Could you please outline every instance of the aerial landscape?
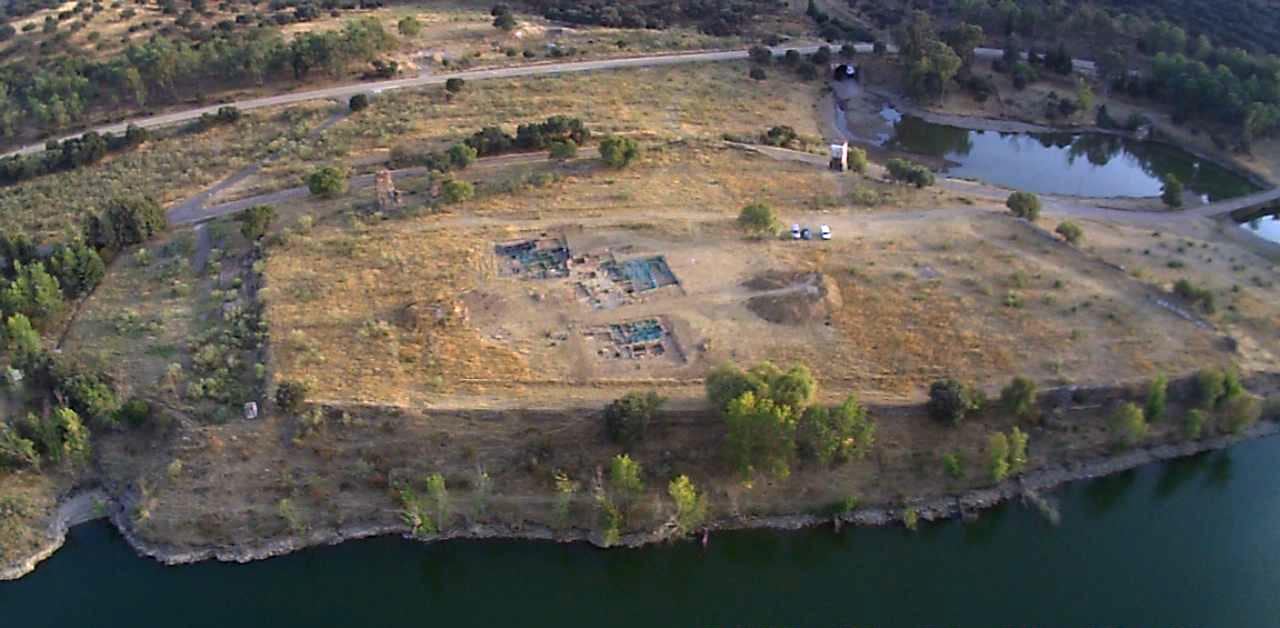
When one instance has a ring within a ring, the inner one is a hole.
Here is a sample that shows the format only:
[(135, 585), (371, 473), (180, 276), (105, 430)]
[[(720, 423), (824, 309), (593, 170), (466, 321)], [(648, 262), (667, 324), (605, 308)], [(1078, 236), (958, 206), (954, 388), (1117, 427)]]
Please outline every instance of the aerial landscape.
[(1276, 478), (1280, 417), (1280, 5), (1254, 0), (522, 0), (2, 0), (0, 14), (0, 614), (16, 625), (393, 625), (432, 613), (442, 624), (809, 625), (1267, 625), (1280, 613)]

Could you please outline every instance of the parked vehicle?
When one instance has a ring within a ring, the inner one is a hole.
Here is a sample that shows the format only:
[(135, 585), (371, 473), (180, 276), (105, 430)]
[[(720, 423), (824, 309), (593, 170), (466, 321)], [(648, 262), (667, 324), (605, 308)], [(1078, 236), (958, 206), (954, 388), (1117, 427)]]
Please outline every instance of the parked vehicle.
[(810, 229), (806, 227), (801, 230), (801, 238), (804, 240), (812, 240), (812, 233)]
[(801, 238), (801, 228), (799, 224), (793, 224), (791, 227), (791, 232), (792, 238), (797, 240)]
[(830, 240), (832, 237), (832, 233), (829, 225), (824, 224), (820, 226), (820, 238), (823, 240)]

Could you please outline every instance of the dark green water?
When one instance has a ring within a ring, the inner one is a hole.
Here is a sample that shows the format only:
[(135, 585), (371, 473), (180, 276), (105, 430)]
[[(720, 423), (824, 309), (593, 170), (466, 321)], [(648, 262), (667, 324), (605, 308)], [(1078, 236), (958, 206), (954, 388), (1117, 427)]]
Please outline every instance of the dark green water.
[(945, 158), (958, 164), (947, 171), (947, 175), (974, 179), (1029, 192), (1097, 197), (1133, 197), (1158, 196), (1162, 190), (1164, 177), (1174, 175), (1192, 192), (1212, 201), (1248, 194), (1256, 189), (1247, 180), (1212, 162), (1203, 161), (1177, 148), (1152, 142), (1141, 142), (1109, 135), (1056, 133), (1032, 134), (977, 131), (930, 123), (913, 116), (898, 116), (890, 112), (886, 117), (896, 120), (894, 131), (887, 144), (907, 151)]
[(136, 557), (108, 526), (98, 523), (74, 528), (66, 546), (28, 578), (0, 585), (0, 625), (27, 628), (40, 626), (291, 627), (297, 626), (512, 625), (708, 626), (712, 625), (1183, 626), (1263, 626), (1280, 624), (1280, 492), (1276, 490), (1280, 437), (1068, 487), (1057, 493), (1063, 517), (1057, 528), (1019, 505), (996, 509), (974, 523), (950, 522), (924, 526), (917, 534), (898, 529), (812, 530), (792, 533), (748, 532), (713, 534), (708, 550), (691, 542), (638, 550), (600, 551), (586, 546), (520, 542), (455, 542), (427, 546), (391, 538), (371, 539), (245, 565), (207, 563), (170, 568)]

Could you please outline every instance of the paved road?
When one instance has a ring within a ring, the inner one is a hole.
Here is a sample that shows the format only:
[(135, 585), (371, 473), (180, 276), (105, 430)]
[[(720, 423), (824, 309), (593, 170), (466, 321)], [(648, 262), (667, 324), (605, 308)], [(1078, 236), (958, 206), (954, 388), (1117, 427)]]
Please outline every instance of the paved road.
[[(101, 133), (123, 133), (129, 124), (145, 128), (166, 126), (196, 119), (206, 113), (215, 113), (219, 107), (234, 106), (242, 110), (247, 110), (326, 99), (344, 100), (358, 93), (378, 93), (391, 90), (443, 84), (450, 78), (461, 78), (467, 81), (550, 75), (605, 70), (648, 67), (692, 63), (734, 61), (748, 58), (748, 50), (730, 50), (726, 51), (710, 51), (518, 66), (447, 73), (371, 82), (360, 82), (325, 88), (217, 104), (188, 110), (132, 119), (97, 127), (59, 138), (63, 140), (91, 130)], [(782, 55), (787, 50), (793, 48), (804, 54), (811, 54), (819, 48), (815, 45), (777, 47), (773, 49), (774, 55)], [(24, 146), (5, 155), (36, 152), (44, 149), (45, 141)], [(870, 45), (864, 45), (866, 51), (870, 51)]]

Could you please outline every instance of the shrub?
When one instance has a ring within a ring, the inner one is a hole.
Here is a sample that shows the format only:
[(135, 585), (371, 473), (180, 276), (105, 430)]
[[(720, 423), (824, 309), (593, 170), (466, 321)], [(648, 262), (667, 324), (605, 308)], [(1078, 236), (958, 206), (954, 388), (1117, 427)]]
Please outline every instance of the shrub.
[(124, 404), (117, 413), (117, 417), (119, 421), (133, 427), (140, 427), (146, 424), (150, 418), (153, 410), (147, 401), (137, 398), (133, 398)]
[(1028, 461), (1028, 454), (1029, 436), (1016, 426), (1012, 428), (1009, 437), (1010, 448), (1009, 455), (1009, 472), (1015, 475), (1021, 473), (1025, 468)]
[(1226, 376), (1221, 369), (1210, 367), (1199, 370), (1195, 377), (1193, 398), (1197, 406), (1206, 410), (1213, 409), (1226, 394)]
[(755, 237), (766, 237), (776, 233), (778, 222), (776, 215), (771, 207), (762, 203), (752, 203), (741, 210), (737, 221), (740, 227)]
[(955, 452), (951, 452), (942, 455), (942, 462), (944, 473), (949, 477), (953, 479), (962, 479), (965, 474), (963, 467), (963, 461), (959, 454)]
[(1141, 408), (1132, 402), (1125, 402), (1116, 408), (1111, 417), (1111, 429), (1116, 445), (1125, 448), (1134, 446), (1147, 436), (1149, 429), (1146, 419)]
[(567, 160), (576, 157), (578, 148), (577, 144), (570, 140), (564, 140), (562, 141), (554, 141), (549, 146), (549, 154), (552, 159), (561, 160)]
[(409, 37), (415, 37), (421, 33), (422, 29), (422, 24), (414, 16), (407, 16), (398, 21), (397, 28), (400, 34)]
[(763, 143), (771, 146), (786, 147), (791, 145), (799, 139), (797, 134), (793, 127), (784, 125), (771, 127), (762, 138)]
[(767, 397), (758, 398), (754, 393), (747, 392), (729, 402), (724, 414), (728, 427), (727, 450), (730, 461), (746, 477), (758, 468), (780, 478), (786, 478), (790, 472), (790, 463), (795, 447), (795, 410), (788, 406), (778, 404)]
[(1009, 458), (1010, 449), (1008, 439), (1003, 433), (996, 432), (989, 435), (988, 440), (989, 471), (993, 481), (998, 483), (1006, 479), (1010, 471)]
[(368, 94), (359, 93), (352, 96), (349, 100), (349, 110), (353, 112), (363, 111), (369, 107), (370, 101)]
[(604, 416), (606, 432), (611, 441), (628, 448), (633, 446), (644, 440), (650, 424), (657, 412), (666, 400), (653, 391), (641, 393), (633, 391), (610, 403), (604, 410)]
[(1170, 208), (1180, 208), (1183, 204), (1183, 185), (1177, 177), (1171, 174), (1165, 178), (1161, 197), (1163, 202)]
[(95, 289), (105, 275), (105, 264), (99, 254), (91, 247), (80, 242), (57, 245), (48, 260), (49, 271), (57, 280), (64, 294), (69, 298), (76, 298), (87, 295)]
[(866, 151), (862, 148), (858, 147), (849, 147), (847, 158), (849, 170), (858, 173), (865, 173), (868, 167), (868, 159)]
[(275, 402), (280, 411), (292, 415), (296, 415), (303, 409), (309, 390), (305, 383), (294, 381), (286, 381), (280, 383), (277, 387), (275, 395)]
[(771, 63), (774, 58), (770, 49), (764, 46), (753, 46), (748, 51), (750, 60), (754, 63), (761, 65), (767, 65)]
[(967, 415), (980, 409), (984, 403), (979, 392), (970, 386), (965, 385), (953, 379), (949, 378), (933, 382), (930, 387), (927, 407), (930, 417), (937, 421), (953, 425), (959, 424)]
[(503, 12), (505, 13), (498, 14), (493, 21), (493, 25), (494, 27), (507, 32), (514, 30), (517, 25), (517, 23), (513, 15), (509, 12)]
[(1034, 222), (1038, 219), (1041, 209), (1041, 201), (1037, 195), (1029, 192), (1018, 191), (1013, 193), (1007, 198), (1006, 205), (1015, 216)]
[(812, 56), (811, 59), (812, 63), (816, 65), (822, 65), (829, 64), (832, 59), (832, 49), (828, 46), (824, 45), (819, 47)]
[(907, 529), (914, 532), (918, 529), (919, 521), (919, 512), (914, 508), (909, 507), (903, 510), (902, 518), (904, 526)]
[(63, 293), (58, 281), (46, 271), (43, 262), (26, 263), (14, 262), (15, 277), (0, 292), (0, 304), (4, 311), (23, 314), (36, 325), (41, 325), (60, 311), (64, 304)]
[(461, 92), (465, 86), (465, 79), (454, 77), (446, 80), (445, 87), (446, 91), (451, 94), (455, 94)]
[(1065, 241), (1073, 245), (1077, 245), (1083, 238), (1083, 230), (1077, 223), (1070, 221), (1063, 221), (1056, 227), (1055, 231), (1058, 235), (1062, 236)]
[(1258, 397), (1245, 393), (1241, 393), (1228, 398), (1223, 404), (1222, 411), (1222, 429), (1230, 434), (1236, 435), (1247, 429), (1257, 422), (1262, 413), (1262, 403)]
[(686, 475), (680, 475), (671, 481), (668, 486), (668, 493), (676, 504), (676, 514), (675, 519), (678, 530), (682, 533), (687, 533), (699, 527), (705, 520), (707, 512), (707, 504), (704, 496), (698, 494), (696, 488)]
[(4, 421), (0, 421), (0, 467), (7, 468), (14, 468), (35, 467), (39, 465), (40, 459), (33, 441), (24, 437), (13, 427)]
[(1209, 423), (1210, 419), (1209, 415), (1201, 409), (1192, 409), (1185, 416), (1183, 422), (1183, 432), (1185, 437), (1192, 440), (1199, 439), (1204, 432), (1205, 428)]
[(444, 182), (441, 189), (442, 195), (445, 202), (451, 204), (464, 202), (473, 198), (475, 194), (474, 186), (469, 182), (455, 179), (451, 179)]
[(624, 168), (633, 162), (640, 154), (639, 146), (634, 139), (617, 136), (607, 136), (601, 140), (599, 150), (602, 158), (607, 165), (614, 168)]
[(326, 166), (315, 170), (305, 178), (305, 182), (311, 194), (323, 198), (335, 198), (346, 192), (348, 184), (346, 172), (336, 167)]
[(895, 158), (887, 161), (886, 167), (892, 181), (908, 183), (918, 188), (930, 186), (934, 184), (934, 175), (927, 167), (902, 159)]
[(276, 215), (275, 209), (271, 206), (265, 205), (255, 205), (244, 210), (237, 215), (237, 219), (241, 224), (241, 234), (250, 241), (256, 241), (265, 236)]
[(815, 65), (809, 64), (803, 64), (798, 67), (796, 71), (797, 75), (801, 80), (810, 81), (815, 80), (819, 77), (819, 73)]
[(1036, 389), (1035, 383), (1021, 376), (1013, 378), (1009, 384), (1002, 389), (1000, 399), (1002, 407), (1011, 414), (1022, 419), (1030, 419), (1035, 415)]
[(762, 81), (767, 80), (767, 74), (764, 68), (758, 67), (752, 67), (749, 71), (749, 77), (754, 80), (758, 81)]
[(1200, 309), (1207, 314), (1213, 314), (1216, 310), (1216, 299), (1213, 293), (1207, 288), (1193, 284), (1188, 279), (1184, 278), (1175, 282), (1173, 289), (1175, 295)]
[(768, 383), (758, 376), (752, 373), (748, 373), (731, 364), (724, 364), (713, 369), (706, 377), (705, 384), (707, 399), (717, 412), (722, 412), (726, 411), (730, 402), (747, 392), (751, 392), (759, 396), (768, 395)]
[(465, 169), (477, 159), (478, 154), (476, 149), (464, 143), (460, 143), (452, 145), (447, 152), (448, 163), (452, 168), (460, 170)]
[(1158, 422), (1165, 417), (1167, 410), (1167, 378), (1163, 375), (1158, 375), (1148, 386), (1146, 398), (1144, 406), (1144, 414), (1148, 421), (1154, 422)]

